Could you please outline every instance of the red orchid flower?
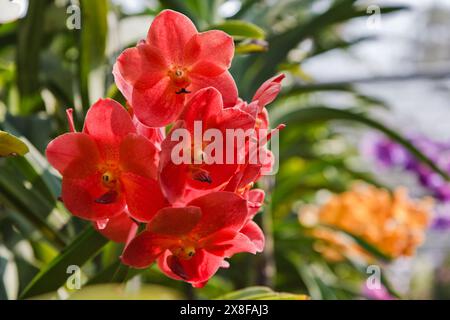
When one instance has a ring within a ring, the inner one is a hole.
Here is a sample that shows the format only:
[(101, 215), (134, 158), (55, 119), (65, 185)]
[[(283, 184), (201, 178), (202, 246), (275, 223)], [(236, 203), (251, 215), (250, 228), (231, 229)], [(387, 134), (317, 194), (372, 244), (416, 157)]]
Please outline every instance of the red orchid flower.
[[(229, 142), (227, 145), (227, 130), (234, 132), (238, 129), (246, 131), (255, 127), (255, 118), (239, 108), (223, 108), (221, 94), (215, 89), (211, 87), (197, 91), (186, 106), (177, 123), (163, 142), (159, 170), (160, 183), (164, 194), (173, 203), (183, 197), (187, 201), (202, 194), (201, 191), (219, 190), (233, 175), (239, 166), (237, 159), (238, 155), (239, 143), (234, 143), (231, 148)], [(175, 137), (179, 129), (183, 129), (190, 135), (189, 142), (182, 151), (190, 155), (190, 162), (176, 163), (173, 158), (174, 150), (180, 145), (181, 141)], [(203, 135), (211, 129), (217, 130), (223, 139), (221, 143), (212, 145), (215, 140), (205, 142)], [(217, 152), (217, 161), (205, 161), (205, 151), (214, 147)], [(187, 190), (194, 190), (200, 192), (194, 193), (192, 197), (187, 197)], [(200, 143), (195, 143), (196, 136), (202, 135)], [(197, 132), (195, 126), (201, 122), (201, 127)], [(234, 160), (227, 162), (227, 156)]]
[[(161, 146), (162, 142), (165, 138), (166, 134), (165, 133), (165, 127), (149, 127), (140, 122), (135, 115), (131, 106), (127, 105), (127, 109), (132, 117), (132, 121), (136, 128), (136, 133), (145, 137), (152, 142), (158, 151), (161, 151)], [(157, 162), (159, 162), (159, 154), (157, 154)]]
[(119, 57), (113, 71), (116, 83), (119, 89), (135, 110), (136, 115), (141, 122), (150, 127), (163, 126), (173, 122), (181, 112), (185, 102), (191, 94), (205, 87), (214, 87), (221, 92), (225, 106), (233, 106), (237, 99), (237, 90), (234, 80), (228, 71), (234, 54), (234, 46), (233, 39), (224, 32), (215, 30), (198, 33), (193, 23), (185, 15), (169, 10), (164, 10), (153, 20), (146, 39), (142, 41), (135, 47), (125, 50)]
[(186, 207), (176, 208), (162, 208), (148, 224), (147, 229), (130, 242), (123, 253), (122, 262), (127, 265), (137, 268), (146, 268), (156, 261), (163, 272), (169, 277), (191, 283), (195, 287), (202, 287), (217, 271), (221, 267), (227, 267), (228, 263), (224, 259), (240, 252), (247, 252), (254, 253), (262, 251), (264, 244), (264, 235), (258, 226), (250, 220), (246, 202), (242, 197), (230, 192), (214, 192), (191, 201)]
[(257, 118), (256, 123), (256, 129), (265, 129), (269, 128), (269, 115), (267, 111), (266, 106), (275, 100), (281, 90), (281, 82), (285, 77), (284, 73), (271, 78), (267, 80), (259, 87), (254, 96), (251, 103), (247, 104), (245, 101), (239, 100), (238, 107), (252, 114), (255, 113)]
[(166, 204), (156, 179), (157, 173), (157, 150), (151, 141), (143, 136), (136, 134), (136, 129), (129, 114), (120, 104), (110, 99), (100, 100), (90, 108), (86, 116), (83, 132), (74, 132), (74, 124), (69, 115), (69, 121), (72, 132), (61, 135), (49, 143), (46, 151), (47, 159), (62, 175), (62, 201), (70, 212), (76, 216), (89, 220), (96, 221), (110, 219), (122, 213), (126, 207), (133, 218), (139, 221), (149, 221), (156, 212)]
[(263, 175), (269, 174), (272, 170), (274, 163), (274, 154), (267, 148), (267, 144), (275, 132), (284, 128), (285, 124), (279, 125), (275, 130), (269, 130), (269, 115), (266, 108), (267, 105), (274, 101), (281, 90), (281, 82), (285, 77), (284, 73), (270, 79), (264, 82), (255, 94), (251, 103), (247, 103), (241, 99), (235, 107), (249, 114), (255, 118), (255, 129), (259, 142), (255, 144), (256, 148), (251, 149), (249, 141), (246, 145), (246, 163), (240, 166), (227, 185), (224, 190), (236, 192), (242, 195), (252, 187), (254, 183)]
[(259, 110), (262, 111), (262, 109), (275, 100), (281, 90), (281, 83), (285, 76), (284, 74), (280, 74), (269, 79), (264, 82), (259, 88), (256, 92), (252, 100), (253, 101), (258, 101)]

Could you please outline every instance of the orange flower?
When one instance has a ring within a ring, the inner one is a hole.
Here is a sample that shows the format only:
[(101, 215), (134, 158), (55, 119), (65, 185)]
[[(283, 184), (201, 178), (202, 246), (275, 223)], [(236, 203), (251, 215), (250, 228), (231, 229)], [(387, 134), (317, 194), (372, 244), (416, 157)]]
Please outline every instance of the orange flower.
[[(321, 208), (309, 208), (301, 210), (299, 217), (303, 224), (316, 225), (311, 234), (318, 239), (315, 249), (325, 255), (329, 260), (338, 261), (343, 259), (343, 255), (347, 255), (361, 252), (355, 242), (342, 233), (322, 226), (328, 226), (339, 229), (361, 238), (388, 256), (394, 258), (413, 255), (416, 249), (424, 240), (424, 232), (428, 224), (432, 207), (432, 199), (413, 200), (408, 197), (406, 189), (400, 188), (391, 193), (386, 190), (363, 184), (356, 184), (348, 191), (341, 194), (332, 196)], [(330, 250), (339, 252), (330, 254)]]

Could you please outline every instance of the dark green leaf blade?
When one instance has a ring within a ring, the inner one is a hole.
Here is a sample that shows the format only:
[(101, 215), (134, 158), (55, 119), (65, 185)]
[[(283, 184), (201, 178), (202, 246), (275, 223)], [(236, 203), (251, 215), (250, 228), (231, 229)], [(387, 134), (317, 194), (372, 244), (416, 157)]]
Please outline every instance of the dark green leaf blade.
[(71, 265), (81, 266), (97, 254), (100, 249), (109, 241), (101, 235), (92, 227), (88, 227), (46, 267), (42, 270), (37, 275), (24, 290), (20, 295), (20, 299), (25, 299), (42, 294), (54, 291), (63, 286), (69, 275), (67, 272), (67, 268)]

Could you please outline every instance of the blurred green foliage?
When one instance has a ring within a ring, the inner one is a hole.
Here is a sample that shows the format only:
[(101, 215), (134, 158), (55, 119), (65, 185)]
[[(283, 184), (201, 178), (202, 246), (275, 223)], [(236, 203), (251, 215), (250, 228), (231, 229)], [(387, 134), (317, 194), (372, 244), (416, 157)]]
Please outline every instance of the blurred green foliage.
[[(371, 108), (384, 107), (382, 102), (360, 94), (352, 85), (322, 86), (301, 69), (305, 61), (333, 50), (344, 50), (362, 41), (370, 41), (367, 37), (349, 41), (342, 38), (338, 30), (342, 24), (367, 15), (366, 8), (356, 5), (356, 0), (335, 0), (320, 12), (313, 10), (314, 0), (255, 1), (243, 0), (239, 9), (230, 18), (222, 18), (217, 11), (225, 0), (161, 0), (156, 7), (134, 14), (124, 13), (120, 7), (106, 0), (80, 0), (81, 16), (81, 29), (70, 30), (66, 25), (68, 1), (36, 0), (29, 2), (28, 12), (24, 18), (0, 26), (0, 129), (22, 138), (30, 150), (25, 157), (0, 158), (0, 264), (0, 299), (6, 299), (5, 277), (6, 260), (15, 265), (18, 282), (18, 298), (53, 297), (70, 275), (65, 271), (69, 265), (82, 265), (83, 280), (90, 286), (74, 294), (73, 298), (112, 297), (111, 283), (122, 283), (137, 276), (146, 286), (131, 298), (178, 298), (253, 297), (230, 291), (257, 285), (269, 285), (272, 289), (251, 288), (244, 290), (258, 296), (295, 297), (291, 295), (275, 294), (272, 290), (308, 295), (315, 299), (354, 298), (360, 296), (360, 283), (366, 276), (364, 267), (353, 262), (329, 263), (313, 249), (312, 240), (297, 222), (296, 203), (312, 203), (318, 190), (343, 191), (356, 179), (378, 184), (376, 178), (351, 166), (351, 160), (357, 152), (336, 129), (336, 123), (350, 127), (367, 126), (381, 131), (405, 146), (420, 159), (445, 177), (442, 171), (398, 134), (372, 117)], [(71, 216), (58, 200), (60, 192), (60, 178), (42, 156), (49, 140), (66, 131), (65, 108), (75, 107), (77, 127), (79, 127), (91, 103), (101, 96), (109, 96), (124, 102), (114, 85), (111, 73), (113, 63), (120, 51), (134, 43), (122, 43), (120, 50), (108, 51), (110, 15), (115, 15), (118, 24), (143, 16), (153, 16), (166, 7), (186, 13), (202, 31), (213, 28), (224, 30), (235, 38), (237, 55), (231, 68), (242, 98), (249, 99), (262, 82), (279, 72), (285, 72), (288, 77), (278, 101), (269, 106), (273, 124), (286, 123), (287, 127), (281, 134), (279, 175), (263, 179), (260, 186), (270, 193), (264, 211), (258, 218), (268, 239), (268, 247), (261, 256), (239, 255), (231, 260), (231, 269), (222, 270), (202, 289), (196, 290), (165, 277), (154, 268), (139, 272), (120, 265), (121, 245), (111, 243), (95, 232), (89, 224)], [(354, 101), (345, 108), (315, 104), (317, 92), (345, 92)], [(382, 8), (385, 14), (405, 9), (400, 7)], [(301, 49), (304, 42), (312, 43), (309, 49)], [(331, 145), (339, 145), (338, 151), (332, 151)], [(24, 149), (12, 152), (22, 155)], [(124, 290), (117, 295), (124, 299)], [(14, 293), (7, 298), (17, 298)]]

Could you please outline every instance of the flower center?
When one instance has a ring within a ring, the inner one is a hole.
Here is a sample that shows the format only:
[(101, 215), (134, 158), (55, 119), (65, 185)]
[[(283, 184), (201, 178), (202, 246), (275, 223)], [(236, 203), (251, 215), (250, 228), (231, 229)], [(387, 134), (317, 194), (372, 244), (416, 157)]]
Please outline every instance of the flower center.
[(108, 190), (94, 201), (97, 203), (102, 204), (110, 204), (116, 201), (118, 197), (119, 193), (119, 179), (120, 173), (119, 169), (115, 166), (110, 164), (106, 164), (99, 168), (102, 173), (101, 178), (101, 182), (103, 186)]
[(117, 180), (115, 173), (111, 171), (107, 171), (103, 173), (102, 178), (102, 182), (104, 186), (111, 189), (115, 187), (116, 186)]
[(178, 66), (173, 66), (168, 72), (168, 74), (173, 83), (177, 89), (176, 93), (179, 94), (186, 93), (190, 93), (187, 89), (191, 82), (188, 76), (188, 71), (186, 68)]
[(120, 171), (121, 171), (119, 166), (116, 162), (112, 161), (104, 161), (98, 168), (98, 170), (102, 173), (101, 178), (102, 184), (107, 188), (115, 188), (118, 182), (118, 180), (120, 176)]
[(172, 250), (173, 255), (177, 256), (179, 258), (184, 260), (188, 260), (192, 258), (195, 255), (196, 251), (194, 246), (192, 245), (188, 245), (186, 246), (178, 247)]

